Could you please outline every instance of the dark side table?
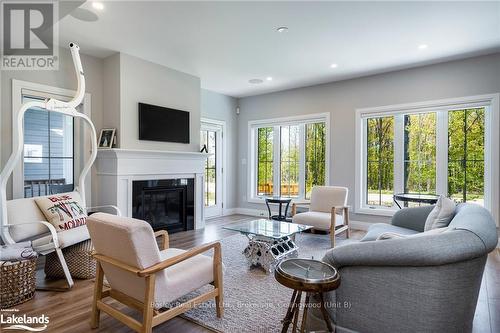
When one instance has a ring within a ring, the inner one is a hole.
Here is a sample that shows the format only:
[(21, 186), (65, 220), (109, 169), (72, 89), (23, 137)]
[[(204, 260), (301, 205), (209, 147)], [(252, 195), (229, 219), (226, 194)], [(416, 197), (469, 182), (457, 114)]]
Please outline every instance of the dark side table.
[[(288, 221), (291, 219), (287, 219), (287, 212), (290, 204), (292, 200), (291, 198), (271, 197), (267, 198), (265, 198), (265, 200), (269, 215), (269, 219), (280, 221)], [(272, 215), (270, 204), (278, 204), (279, 208), (278, 215)], [(284, 215), (283, 212), (283, 207), (281, 206), (285, 205), (286, 204), (284, 211)]]
[(396, 204), (400, 209), (402, 208), (398, 202), (398, 201), (402, 201), (404, 205), (404, 207), (408, 207), (408, 202), (413, 202), (421, 204), (434, 204), (438, 201), (439, 197), (438, 195), (428, 194), (400, 193), (398, 193), (393, 195), (393, 199)]
[(340, 276), (334, 267), (321, 261), (310, 259), (302, 259), (295, 258), (286, 260), (278, 264), (275, 270), (275, 277), (278, 282), (283, 285), (294, 290), (292, 296), (287, 312), (283, 321), (282, 333), (286, 333), (293, 320), (293, 327), (292, 332), (296, 332), (298, 327), (298, 322), (302, 293), (305, 293), (305, 301), (301, 324), (300, 332), (305, 332), (308, 308), (311, 307), (310, 298), (311, 295), (317, 294), (320, 301), (320, 309), (327, 328), (329, 332), (335, 332), (334, 327), (327, 312), (323, 293), (337, 289), (340, 284)]

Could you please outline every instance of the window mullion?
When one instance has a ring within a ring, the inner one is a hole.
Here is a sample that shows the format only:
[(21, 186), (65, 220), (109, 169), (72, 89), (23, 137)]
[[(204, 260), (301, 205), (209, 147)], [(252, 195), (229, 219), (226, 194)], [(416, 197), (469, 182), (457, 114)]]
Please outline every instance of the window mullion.
[(280, 126), (274, 126), (273, 131), (273, 162), (274, 160), (273, 167), (273, 196), (280, 196), (281, 178), (281, 153), (280, 155), (281, 149), (281, 141), (280, 139), (281, 135)]
[(436, 194), (448, 196), (448, 111), (443, 110), (437, 112), (436, 144)]
[(305, 198), (305, 146), (306, 137), (305, 132), (305, 124), (301, 124), (299, 128), (299, 198)]
[(404, 115), (400, 114), (394, 116), (394, 142), (393, 140), (394, 148), (394, 193), (400, 193), (404, 192)]

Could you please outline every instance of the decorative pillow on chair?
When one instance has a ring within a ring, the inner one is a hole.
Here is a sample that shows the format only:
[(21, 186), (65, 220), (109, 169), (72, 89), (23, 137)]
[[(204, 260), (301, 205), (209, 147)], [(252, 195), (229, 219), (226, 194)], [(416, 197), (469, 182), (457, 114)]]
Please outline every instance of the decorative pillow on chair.
[(76, 192), (72, 192), (70, 193), (53, 195), (42, 197), (34, 198), (36, 203), (48, 221), (55, 227), (58, 232), (78, 227), (86, 224), (87, 213), (82, 204), (81, 196)]
[(454, 201), (442, 195), (441, 195), (438, 200), (435, 207), (429, 214), (425, 222), (424, 231), (427, 231), (433, 229), (447, 227), (453, 218), (455, 213), (455, 206), (456, 206)]

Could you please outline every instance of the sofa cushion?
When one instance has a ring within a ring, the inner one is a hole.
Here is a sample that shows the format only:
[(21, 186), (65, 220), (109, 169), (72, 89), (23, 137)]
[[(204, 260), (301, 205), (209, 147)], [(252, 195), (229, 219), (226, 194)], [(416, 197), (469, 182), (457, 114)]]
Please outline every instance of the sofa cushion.
[[(159, 291), (155, 298), (155, 308), (159, 308), (167, 306), (171, 302), (179, 298), (214, 281), (213, 272), (213, 257), (200, 254), (172, 266), (166, 269), (167, 287)], [(161, 261), (177, 256), (186, 252), (185, 250), (173, 248), (169, 248), (160, 252)]]
[(70, 193), (53, 195), (42, 197), (38, 197), (34, 198), (36, 203), (48, 221), (55, 227), (58, 232), (76, 228), (86, 224), (87, 214), (82, 202), (82, 200), (78, 192), (72, 192)]
[(429, 214), (425, 222), (424, 231), (427, 231), (433, 229), (447, 227), (454, 216), (455, 212), (455, 205), (454, 201), (441, 195), (432, 211)]
[(390, 232), (402, 235), (412, 235), (420, 233), (414, 230), (388, 224), (384, 223), (377, 223), (370, 226), (367, 233), (360, 241), (373, 241), (377, 239), (381, 234), (385, 233)]
[[(70, 229), (63, 232), (58, 232), (58, 239), (60, 247), (63, 248), (79, 243), (86, 240), (91, 239), (86, 225), (84, 225), (79, 227)], [(43, 237), (39, 238), (32, 241), (32, 245), (37, 251), (41, 252), (45, 249), (51, 247), (47, 247), (52, 241), (52, 236), (49, 234)]]
[(376, 239), (377, 241), (382, 240), (397, 239), (415, 237), (419, 237), (437, 234), (439, 234), (448, 230), (449, 230), (449, 227), (444, 227), (442, 228), (438, 228), (432, 229), (428, 231), (423, 232), (411, 235), (404, 235), (392, 232), (387, 232), (383, 233)]
[[(294, 223), (313, 226), (315, 229), (322, 230), (329, 230), (331, 225), (331, 214), (329, 213), (313, 211), (309, 211), (311, 212), (306, 212), (297, 214), (293, 216), (292, 221)], [(342, 215), (336, 214), (336, 226), (341, 225), (344, 223)]]
[[(47, 221), (47, 220), (38, 207), (33, 198), (24, 198), (20, 199), (16, 199), (7, 201), (7, 223), (13, 225), (32, 222)], [(16, 242), (28, 239), (45, 234), (49, 231), (46, 226), (42, 224), (33, 224), (25, 225), (27, 224), (13, 227), (9, 227), (9, 232), (14, 241)]]

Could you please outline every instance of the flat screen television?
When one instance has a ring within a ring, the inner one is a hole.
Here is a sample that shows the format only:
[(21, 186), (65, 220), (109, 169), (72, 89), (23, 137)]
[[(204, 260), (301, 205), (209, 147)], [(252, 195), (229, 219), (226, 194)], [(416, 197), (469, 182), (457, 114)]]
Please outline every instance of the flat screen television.
[(159, 141), (164, 142), (189, 143), (190, 131), (189, 127), (190, 123), (189, 112), (158, 106), (143, 103), (139, 103), (139, 140)]

